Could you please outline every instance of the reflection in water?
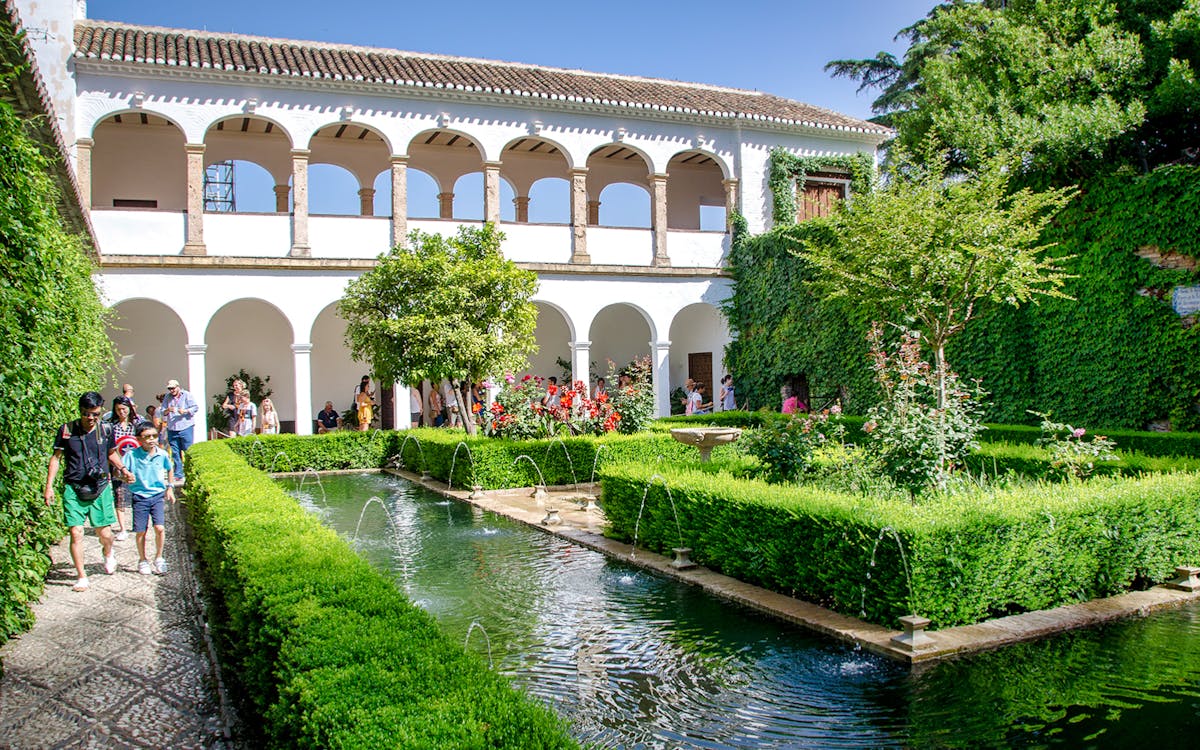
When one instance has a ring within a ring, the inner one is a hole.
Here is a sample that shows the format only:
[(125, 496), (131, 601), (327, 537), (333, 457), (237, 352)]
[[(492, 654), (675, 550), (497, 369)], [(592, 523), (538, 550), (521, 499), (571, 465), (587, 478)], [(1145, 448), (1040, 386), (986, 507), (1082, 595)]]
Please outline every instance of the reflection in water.
[[(488, 658), (485, 638), (468, 636), (474, 622), (486, 630), (497, 670), (568, 718), (579, 741), (607, 748), (982, 747), (1113, 747), (1143, 745), (1149, 737), (1162, 747), (1191, 747), (1200, 732), (1200, 608), (1194, 606), (939, 664), (913, 673), (879, 657), (801, 631), (553, 537), (457, 502), (446, 508), (441, 497), (387, 474), (326, 477), (327, 507), (313, 501), (311, 485), (295, 493), (302, 504), (349, 540), (361, 515), (357, 549), (436, 619), (451, 638)], [(374, 495), (384, 502), (363, 514), (363, 504)]]

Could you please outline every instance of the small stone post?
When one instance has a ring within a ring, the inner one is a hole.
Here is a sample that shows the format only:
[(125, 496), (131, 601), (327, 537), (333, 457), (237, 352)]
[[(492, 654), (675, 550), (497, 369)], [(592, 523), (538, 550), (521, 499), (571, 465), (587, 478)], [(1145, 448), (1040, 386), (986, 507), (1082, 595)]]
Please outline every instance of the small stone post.
[(1164, 585), (1168, 588), (1189, 592), (1194, 592), (1200, 589), (1200, 567), (1186, 566), (1177, 566), (1175, 570), (1176, 578)]
[(891, 642), (895, 644), (901, 649), (911, 652), (915, 652), (930, 648), (935, 644), (935, 640), (923, 631), (932, 622), (928, 619), (915, 614), (899, 618), (904, 633), (891, 637)]

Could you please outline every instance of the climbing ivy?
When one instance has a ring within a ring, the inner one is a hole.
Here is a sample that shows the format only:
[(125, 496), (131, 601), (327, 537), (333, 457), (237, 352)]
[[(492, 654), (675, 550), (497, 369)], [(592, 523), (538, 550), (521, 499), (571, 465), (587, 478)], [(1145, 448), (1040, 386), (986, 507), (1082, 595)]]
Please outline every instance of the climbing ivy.
[[(948, 358), (963, 378), (980, 379), (993, 400), (985, 418), (992, 422), (1033, 423), (1029, 409), (1052, 414), (1055, 419), (1094, 428), (1138, 428), (1169, 418), (1172, 429), (1200, 429), (1200, 325), (1188, 328), (1169, 304), (1173, 287), (1200, 283), (1196, 270), (1160, 268), (1136, 255), (1144, 247), (1200, 259), (1200, 168), (1175, 165), (1141, 175), (1121, 173), (1091, 180), (1045, 232), (1067, 271), (1075, 275), (1062, 289), (1074, 299), (1045, 299), (1015, 310), (1002, 305), (983, 306), (975, 323), (948, 347)], [(845, 301), (828, 301), (814, 288), (812, 270), (795, 253), (811, 226), (781, 224), (761, 235), (749, 236), (743, 219), (736, 217), (729, 266), (736, 286), (724, 309), (736, 338), (725, 354), (740, 394), (752, 407), (778, 407), (780, 385), (791, 375), (805, 373), (815, 393), (845, 388), (849, 412), (864, 413), (877, 395), (869, 374), (865, 336), (869, 321)]]
[[(8, 104), (0, 102), (0, 332), (0, 463), (0, 642), (32, 624), (30, 605), (40, 595), (49, 562), (48, 547), (62, 536), (61, 506), (46, 507), (41, 498), (55, 427), (75, 415), (79, 393), (100, 386), (100, 373), (111, 367), (112, 350), (105, 333), (105, 312), (90, 276), (94, 267), (79, 238), (66, 233), (55, 211), (55, 191), (48, 174), (53, 166), (25, 133), (26, 124)], [(14, 44), (11, 28), (0, 27), (0, 47)], [(0, 89), (7, 85), (11, 70), (0, 70)]]
[(798, 187), (802, 191), (807, 175), (816, 172), (832, 170), (849, 172), (851, 193), (862, 194), (871, 190), (875, 176), (875, 163), (871, 154), (859, 153), (848, 155), (799, 156), (777, 147), (771, 151), (769, 165), (769, 186), (772, 194), (774, 223), (778, 226), (795, 223), (797, 215), (796, 196)]

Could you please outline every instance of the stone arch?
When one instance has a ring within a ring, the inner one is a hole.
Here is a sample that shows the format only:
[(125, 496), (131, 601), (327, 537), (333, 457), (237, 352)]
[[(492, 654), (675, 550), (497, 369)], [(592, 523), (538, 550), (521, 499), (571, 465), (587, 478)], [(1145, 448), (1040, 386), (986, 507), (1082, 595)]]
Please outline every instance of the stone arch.
[(277, 188), (281, 190), (288, 185), (293, 171), (292, 149), (293, 139), (286, 129), (275, 121), (258, 115), (235, 115), (216, 119), (207, 129), (204, 137), (205, 149), (204, 160), (206, 165), (227, 161), (253, 161), (271, 174)]
[(382, 130), (375, 126), (351, 119), (347, 120), (339, 120), (325, 123), (314, 128), (309, 134), (307, 143), (300, 147), (312, 149), (312, 140), (321, 135), (322, 131), (331, 130), (342, 132), (336, 138), (340, 139), (344, 137), (362, 141), (370, 139), (381, 141), (388, 155), (394, 153), (392, 139)]
[(597, 312), (589, 324), (590, 357), (597, 362), (598, 369), (603, 374), (607, 369), (607, 361), (612, 360), (619, 370), (633, 359), (651, 355), (650, 342), (657, 339), (653, 318), (640, 306), (627, 302), (609, 304)]
[(349, 169), (339, 164), (324, 162), (310, 163), (308, 167), (309, 191), (309, 215), (331, 215), (350, 216), (361, 215), (361, 204), (359, 194), (361, 184), (355, 174)]
[(91, 133), (93, 144), (91, 156), (91, 208), (127, 208), (184, 211), (187, 205), (186, 131), (173, 120), (150, 111), (126, 110), (98, 120)]
[[(623, 189), (609, 193), (610, 198), (618, 196), (618, 203), (605, 210), (603, 194), (610, 185), (622, 183), (637, 186), (645, 190), (649, 196), (647, 181), (654, 162), (647, 153), (636, 147), (620, 142), (602, 145), (592, 150), (587, 161), (587, 191), (589, 203), (589, 222), (602, 226), (624, 226), (647, 227), (651, 225), (652, 208), (648, 199), (644, 220), (633, 199), (636, 194)], [(612, 222), (606, 221), (612, 215)]]
[(607, 185), (595, 199), (598, 205), (596, 226), (646, 228), (650, 228), (652, 224), (652, 197), (648, 188), (642, 184), (623, 182), (612, 182)]
[(527, 151), (531, 153), (537, 153), (545, 150), (534, 145), (539, 142), (553, 148), (553, 152), (547, 151), (545, 155), (553, 157), (561, 156), (565, 163), (565, 168), (569, 170), (574, 168), (574, 161), (570, 149), (560, 142), (539, 133), (535, 135), (524, 135), (514, 138), (504, 145), (501, 151), (501, 161), (505, 160), (507, 155), (514, 152)]
[(529, 207), (528, 215), (530, 223), (571, 224), (570, 205), (570, 181), (564, 178), (554, 177), (543, 177), (536, 180), (528, 189)]
[(426, 218), (435, 219), (439, 217), (438, 194), (444, 191), (436, 176), (423, 170), (410, 167), (407, 172), (407, 200), (406, 211), (409, 218)]
[[(259, 298), (239, 298), (223, 305), (212, 314), (205, 329), (207, 394), (202, 398), (205, 411), (211, 408), (213, 397), (224, 389), (226, 378), (241, 369), (264, 378), (270, 375), (270, 385), (274, 392), (272, 397), (287, 432), (294, 430), (296, 411), (294, 358), (291, 347), (295, 337), (292, 322), (276, 305)], [(202, 394), (194, 394), (200, 401)]]
[(266, 167), (252, 160), (238, 159), (232, 160), (234, 175), (234, 206), (238, 213), (277, 213), (279, 209), (276, 196), (273, 191), (274, 177)]
[(675, 314), (670, 324), (669, 339), (671, 343), (668, 366), (670, 390), (681, 387), (687, 378), (692, 377), (706, 384), (705, 402), (711, 401), (715, 403), (720, 389), (719, 382), (724, 373), (723, 351), (731, 339), (726, 321), (718, 306), (704, 302), (698, 302), (684, 307)]
[(111, 375), (116, 384), (128, 383), (134, 386), (136, 403), (140, 414), (144, 414), (145, 406), (155, 402), (154, 396), (164, 393), (166, 380), (175, 379), (190, 390), (187, 351), (188, 334), (182, 318), (170, 305), (154, 299), (138, 297), (123, 300), (112, 305), (113, 317), (108, 324), (107, 333), (118, 355), (117, 366)]
[(311, 363), (311, 393), (309, 399), (312, 405), (311, 413), (315, 415), (324, 408), (325, 401), (332, 401), (339, 413), (349, 407), (352, 402), (352, 393), (361, 376), (370, 369), (370, 365), (355, 361), (345, 342), (346, 321), (338, 315), (337, 302), (328, 304), (316, 317), (311, 327), (309, 340), (312, 344)]
[(534, 300), (538, 313), (535, 335), (538, 345), (538, 351), (530, 356), (526, 370), (516, 375), (521, 376), (528, 374), (544, 377), (552, 375), (562, 378), (562, 368), (558, 366), (557, 359), (561, 358), (570, 363), (571, 357), (570, 343), (575, 340), (575, 328), (568, 313), (558, 305), (542, 300)]
[[(453, 195), (454, 186), (460, 177), (469, 173), (482, 171), (485, 158), (485, 150), (480, 141), (460, 131), (442, 128), (427, 130), (417, 134), (408, 144), (409, 168), (421, 171), (433, 176), (444, 196)], [(448, 219), (463, 212), (451, 210), (448, 214), (439, 209), (439, 217)], [(482, 203), (482, 186), (479, 191), (478, 201)]]
[(726, 223), (725, 207), (726, 201), (724, 181), (728, 173), (719, 158), (705, 151), (694, 149), (675, 154), (668, 163), (667, 196), (667, 213), (668, 227), (674, 229), (725, 231)]

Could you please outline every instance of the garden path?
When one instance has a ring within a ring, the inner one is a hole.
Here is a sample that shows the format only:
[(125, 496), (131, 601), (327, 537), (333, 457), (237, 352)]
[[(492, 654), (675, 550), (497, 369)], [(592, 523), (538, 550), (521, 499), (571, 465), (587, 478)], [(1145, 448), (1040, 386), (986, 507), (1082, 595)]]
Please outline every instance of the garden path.
[(114, 544), (120, 568), (113, 576), (104, 575), (95, 535), (88, 530), (86, 558), (91, 588), (82, 594), (70, 590), (75, 578), (65, 538), (51, 549), (52, 564), (43, 596), (34, 607), (37, 622), (30, 631), (10, 640), (0, 651), (0, 748), (97, 747), (144, 748), (234, 748), (206, 636), (193, 559), (187, 545), (188, 528), (182, 507), (168, 505), (166, 514), (168, 574), (139, 575), (134, 537)]

